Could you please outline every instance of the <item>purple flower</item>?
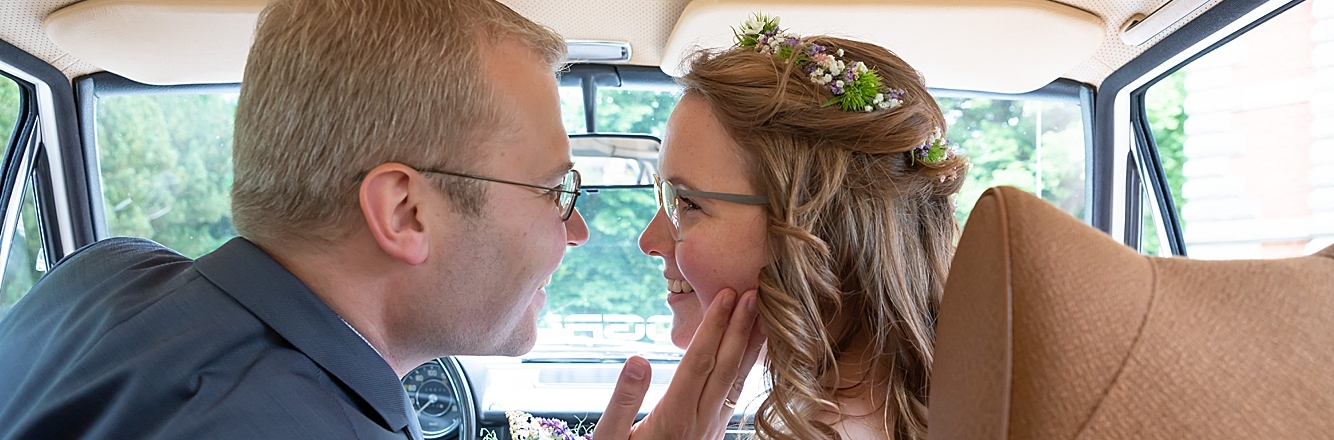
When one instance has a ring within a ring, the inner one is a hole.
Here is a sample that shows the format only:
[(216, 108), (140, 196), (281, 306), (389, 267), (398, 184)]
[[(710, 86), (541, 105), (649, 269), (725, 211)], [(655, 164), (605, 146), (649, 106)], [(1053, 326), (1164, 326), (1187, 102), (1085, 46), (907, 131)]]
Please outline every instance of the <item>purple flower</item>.
[(817, 44), (812, 44), (808, 49), (808, 56), (814, 56), (815, 54), (823, 52), (825, 49), (825, 47)]
[(785, 40), (783, 44), (787, 45), (787, 46), (795, 48), (800, 42), (799, 38), (793, 37), (789, 37), (789, 38)]
[(831, 92), (835, 95), (842, 95), (844, 92), (843, 88), (836, 85), (836, 84), (831, 86)]

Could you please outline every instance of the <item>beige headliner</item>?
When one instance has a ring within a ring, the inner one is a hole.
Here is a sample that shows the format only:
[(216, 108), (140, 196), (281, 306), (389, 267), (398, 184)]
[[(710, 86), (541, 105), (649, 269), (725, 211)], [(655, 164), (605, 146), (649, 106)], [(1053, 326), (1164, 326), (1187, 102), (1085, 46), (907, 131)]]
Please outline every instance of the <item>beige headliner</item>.
[[(48, 37), (42, 22), (55, 11), (76, 2), (69, 0), (13, 0), (0, 3), (0, 38), (49, 62), (71, 78), (103, 70), (111, 70), (141, 81), (165, 83), (231, 81), (239, 80), (240, 64), (233, 60), (228, 68), (224, 58), (239, 52), (235, 39), (210, 33), (229, 26), (214, 23), (207, 28), (183, 23), (173, 23), (181, 33), (162, 33), (162, 25), (152, 26), (144, 24), (151, 14), (95, 14), (82, 25), (51, 23), (53, 32), (70, 32), (69, 36)], [(690, 0), (500, 0), (525, 16), (551, 27), (568, 39), (629, 40), (635, 49), (631, 65), (658, 65), (663, 61), (669, 37)], [(1158, 8), (1166, 0), (1062, 0), (1062, 4), (1087, 12), (1101, 19), (1104, 38), (1094, 51), (1059, 76), (1097, 85), (1113, 71), (1184, 23), (1178, 23), (1142, 46), (1128, 46), (1120, 42), (1119, 28), (1131, 15), (1148, 13)], [(173, 78), (127, 74), (126, 67), (116, 67), (118, 61), (110, 59), (115, 48), (137, 47), (130, 57), (121, 57), (128, 65), (148, 63), (143, 71), (172, 72), (167, 64), (188, 65), (200, 62), (216, 62), (225, 66), (208, 68), (214, 76), (182, 74)], [(996, 20), (993, 32), (1035, 35), (1039, 38), (1058, 40), (1066, 37), (1047, 33), (1038, 26)], [(157, 3), (179, 6), (204, 7), (211, 5), (254, 5), (257, 0), (152, 0)], [(968, 34), (975, 31), (956, 26), (952, 16), (936, 20), (940, 34)], [(183, 45), (196, 49), (187, 52), (211, 54), (205, 61), (177, 58), (167, 49)], [(957, 71), (981, 77), (992, 73), (975, 65), (955, 63)], [(84, 45), (111, 49), (104, 60), (102, 50), (89, 51), (67, 40), (83, 34)], [(926, 2), (946, 6), (956, 5), (965, 0), (943, 0)], [(119, 1), (133, 6), (149, 0), (88, 0), (98, 2)], [(1188, 18), (1194, 18), (1221, 0), (1211, 1)], [(891, 48), (901, 53), (913, 52), (907, 43)], [(96, 11), (97, 2), (81, 7)], [(808, 0), (808, 4), (821, 5), (827, 2)], [(893, 24), (893, 19), (883, 18), (886, 25)], [(117, 21), (130, 28), (112, 26)], [(867, 0), (859, 3), (887, 3)]]

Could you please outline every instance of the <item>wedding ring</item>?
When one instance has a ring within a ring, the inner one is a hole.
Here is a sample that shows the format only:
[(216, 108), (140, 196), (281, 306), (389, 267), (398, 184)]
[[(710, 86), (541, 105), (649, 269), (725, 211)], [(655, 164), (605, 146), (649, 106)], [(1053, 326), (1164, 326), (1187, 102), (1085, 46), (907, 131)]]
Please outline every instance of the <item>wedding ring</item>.
[(728, 398), (724, 398), (723, 402), (722, 402), (724, 406), (729, 407), (727, 408), (735, 409), (737, 405), (736, 402), (735, 402)]

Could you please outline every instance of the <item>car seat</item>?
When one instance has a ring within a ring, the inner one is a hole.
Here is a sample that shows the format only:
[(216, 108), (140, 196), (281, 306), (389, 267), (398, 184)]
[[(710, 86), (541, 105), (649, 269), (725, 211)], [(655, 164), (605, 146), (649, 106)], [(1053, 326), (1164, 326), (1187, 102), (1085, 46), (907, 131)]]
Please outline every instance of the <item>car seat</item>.
[(984, 192), (972, 212), (954, 257), (940, 311), (929, 401), (929, 439), (1222, 438), (1329, 438), (1334, 436), (1334, 246), (1307, 257), (1274, 260), (1211, 261), (1143, 256), (1035, 196), (1008, 186)]

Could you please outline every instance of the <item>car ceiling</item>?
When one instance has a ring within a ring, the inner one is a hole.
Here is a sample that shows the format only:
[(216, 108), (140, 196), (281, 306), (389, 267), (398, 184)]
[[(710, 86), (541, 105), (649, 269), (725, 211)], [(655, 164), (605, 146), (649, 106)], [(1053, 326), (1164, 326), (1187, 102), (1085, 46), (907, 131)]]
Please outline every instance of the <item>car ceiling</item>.
[[(628, 64), (657, 66), (664, 60), (676, 59), (664, 51), (679, 19), (692, 0), (499, 0), (528, 18), (550, 27), (568, 39), (630, 41), (634, 56)], [(1222, 0), (1211, 0), (1146, 43), (1136, 46), (1124, 44), (1120, 38), (1122, 24), (1137, 14), (1150, 14), (1164, 4), (1167, 0), (1063, 0), (1060, 4), (1090, 13), (1101, 20), (1106, 35), (1090, 56), (1079, 55), (1083, 59), (1059, 76), (1096, 86), (1115, 70), (1193, 18), (1206, 11)], [(76, 57), (52, 41), (44, 29), (44, 21), (55, 11), (78, 2), (71, 0), (7, 0), (0, 4), (0, 38), (54, 66), (70, 79), (107, 69)], [(830, 3), (818, 0), (754, 2), (780, 10), (790, 7), (823, 8)], [(1017, 23), (995, 22), (1005, 32), (1042, 32), (1041, 27)], [(895, 0), (894, 3), (919, 3), (947, 10), (952, 1), (928, 0)], [(969, 29), (952, 29), (950, 16), (939, 19), (938, 28), (941, 34), (965, 32)], [(125, 3), (141, 1), (161, 3), (188, 2), (193, 0), (109, 0)], [(844, 0), (842, 4), (877, 4), (875, 0)], [(693, 0), (698, 3), (708, 4), (728, 0)], [(893, 18), (887, 18), (882, 26), (894, 26)], [(1060, 39), (1062, 35), (1047, 35), (1043, 38)], [(264, 0), (234, 0), (238, 2), (252, 3)], [(84, 0), (90, 3), (107, 0)], [(903, 47), (890, 47), (901, 52)], [(999, 2), (1011, 0), (987, 0)]]

